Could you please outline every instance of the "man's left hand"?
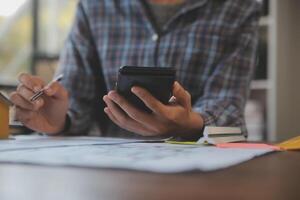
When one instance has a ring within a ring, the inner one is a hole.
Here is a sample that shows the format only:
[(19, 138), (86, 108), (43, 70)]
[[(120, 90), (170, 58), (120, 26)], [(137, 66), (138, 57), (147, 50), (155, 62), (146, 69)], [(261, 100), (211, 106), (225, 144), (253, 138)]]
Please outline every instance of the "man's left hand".
[(147, 113), (138, 109), (115, 91), (111, 91), (102, 98), (108, 106), (104, 110), (105, 112), (114, 123), (127, 130), (144, 136), (176, 136), (191, 137), (199, 134), (204, 125), (203, 118), (197, 113), (193, 112), (191, 104), (191, 95), (176, 81), (173, 88), (173, 96), (170, 100), (170, 104), (165, 105), (159, 101), (144, 89), (136, 86), (132, 88), (132, 92), (143, 101), (148, 108), (154, 112), (150, 113)]

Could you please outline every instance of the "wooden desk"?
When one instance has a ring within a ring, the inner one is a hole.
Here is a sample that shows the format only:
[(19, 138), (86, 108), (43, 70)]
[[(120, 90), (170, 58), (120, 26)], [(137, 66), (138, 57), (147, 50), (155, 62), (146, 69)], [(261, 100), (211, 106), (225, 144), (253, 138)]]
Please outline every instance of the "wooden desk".
[(208, 173), (194, 172), (179, 174), (167, 175), (117, 170), (103, 170), (72, 168), (46, 167), (40, 166), (20, 165), (0, 164), (0, 199), (5, 200), (26, 199), (35, 200), (105, 200), (114, 199), (131, 200), (160, 199), (164, 200), (179, 199), (222, 199), (255, 200), (260, 199), (285, 200), (300, 199), (300, 152), (283, 152), (264, 156), (237, 166), (224, 170)]

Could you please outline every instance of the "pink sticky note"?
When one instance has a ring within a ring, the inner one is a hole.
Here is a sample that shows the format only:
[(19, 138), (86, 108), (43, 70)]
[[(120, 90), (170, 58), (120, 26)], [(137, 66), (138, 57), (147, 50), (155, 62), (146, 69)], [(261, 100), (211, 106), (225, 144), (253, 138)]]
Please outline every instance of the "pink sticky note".
[(220, 148), (233, 148), (250, 149), (270, 149), (278, 151), (282, 150), (281, 149), (281, 148), (277, 146), (271, 145), (260, 143), (223, 143), (215, 145)]

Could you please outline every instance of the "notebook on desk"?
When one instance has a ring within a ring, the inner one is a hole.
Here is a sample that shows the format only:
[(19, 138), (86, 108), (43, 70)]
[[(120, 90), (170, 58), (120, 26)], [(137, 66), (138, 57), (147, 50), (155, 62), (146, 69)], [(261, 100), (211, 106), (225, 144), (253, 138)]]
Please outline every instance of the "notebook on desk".
[(212, 144), (214, 145), (222, 143), (239, 142), (246, 141), (246, 138), (243, 134), (240, 128), (236, 127), (215, 127), (209, 126), (204, 128), (203, 137), (200, 138), (197, 143), (204, 144)]
[(171, 139), (166, 141), (167, 143), (176, 144), (188, 145), (205, 144), (215, 145), (220, 144), (236, 142), (241, 142), (246, 141), (246, 138), (239, 127), (218, 127), (208, 126), (204, 128), (203, 136), (199, 140), (195, 142), (193, 141), (184, 141), (184, 142)]

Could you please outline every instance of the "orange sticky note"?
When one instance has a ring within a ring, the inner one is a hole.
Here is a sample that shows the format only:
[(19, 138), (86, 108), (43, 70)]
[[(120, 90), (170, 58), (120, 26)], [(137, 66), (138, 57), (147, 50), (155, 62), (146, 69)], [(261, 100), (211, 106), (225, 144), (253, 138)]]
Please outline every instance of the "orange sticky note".
[(219, 144), (216, 144), (217, 147), (222, 148), (233, 148), (250, 149), (270, 149), (278, 151), (282, 150), (281, 149), (281, 148), (277, 146), (271, 145), (260, 143), (223, 143)]

